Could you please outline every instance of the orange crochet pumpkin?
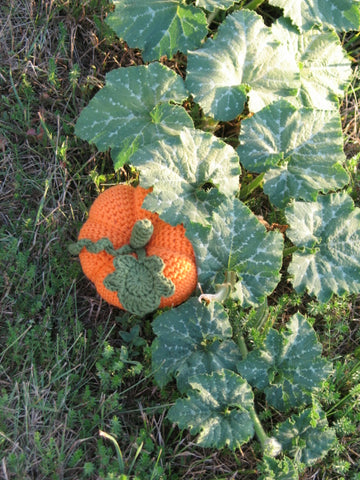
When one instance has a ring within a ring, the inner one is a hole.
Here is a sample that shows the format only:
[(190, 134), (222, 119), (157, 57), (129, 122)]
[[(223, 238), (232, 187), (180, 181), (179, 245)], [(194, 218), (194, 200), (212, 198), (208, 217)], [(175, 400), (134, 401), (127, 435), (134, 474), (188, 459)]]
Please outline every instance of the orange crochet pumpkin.
[[(183, 302), (191, 295), (197, 284), (197, 272), (194, 252), (191, 243), (185, 236), (185, 229), (182, 224), (174, 227), (160, 219), (158, 215), (141, 208), (144, 199), (151, 189), (145, 189), (140, 186), (118, 185), (108, 189), (99, 195), (90, 208), (88, 219), (80, 230), (78, 240), (94, 244), (106, 238), (114, 249), (119, 251), (124, 245), (128, 246), (131, 242), (131, 236), (135, 223), (146, 218), (147, 225), (152, 225), (152, 234), (150, 239), (143, 249), (143, 258), (149, 262), (156, 257), (160, 257), (162, 279), (159, 291), (170, 291), (170, 295), (161, 297), (158, 308), (175, 306)], [(109, 250), (104, 249), (92, 254), (87, 247), (83, 247), (80, 252), (79, 257), (84, 274), (94, 283), (100, 296), (109, 303), (122, 309), (127, 310), (120, 302), (118, 292), (108, 288), (111, 283), (104, 280), (111, 278), (115, 271), (116, 260)], [(130, 252), (126, 250), (127, 254), (122, 256), (121, 261), (125, 258), (127, 264), (139, 256), (136, 249)], [(172, 284), (172, 290), (162, 290), (164, 284)], [(136, 291), (136, 278), (131, 286), (123, 286)], [(154, 266), (150, 263), (150, 269), (159, 267), (155, 260)], [(131, 272), (133, 268), (130, 264), (129, 271)]]

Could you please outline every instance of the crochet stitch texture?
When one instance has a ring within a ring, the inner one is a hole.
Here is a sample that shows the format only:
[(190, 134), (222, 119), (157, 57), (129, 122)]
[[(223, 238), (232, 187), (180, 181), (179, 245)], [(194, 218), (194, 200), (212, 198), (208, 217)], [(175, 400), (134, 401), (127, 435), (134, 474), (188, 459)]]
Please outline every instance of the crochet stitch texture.
[[(94, 243), (102, 239), (108, 239), (115, 250), (130, 244), (133, 227), (138, 220), (146, 219), (150, 220), (153, 227), (151, 238), (145, 247), (146, 257), (155, 256), (160, 257), (164, 264), (162, 274), (174, 284), (175, 290), (173, 294), (167, 297), (161, 297), (159, 308), (175, 306), (185, 301), (197, 286), (197, 272), (194, 252), (191, 243), (185, 236), (185, 229), (182, 224), (174, 227), (160, 219), (157, 214), (141, 208), (144, 199), (151, 189), (145, 189), (141, 186), (117, 185), (100, 194), (91, 207), (88, 219), (80, 230), (78, 240), (87, 239)], [(84, 246), (79, 255), (82, 268), (84, 273), (94, 284), (101, 297), (109, 303), (122, 309), (127, 310), (120, 302), (116, 291), (112, 291), (104, 285), (104, 279), (115, 271), (114, 256), (104, 250), (94, 253), (89, 252)]]

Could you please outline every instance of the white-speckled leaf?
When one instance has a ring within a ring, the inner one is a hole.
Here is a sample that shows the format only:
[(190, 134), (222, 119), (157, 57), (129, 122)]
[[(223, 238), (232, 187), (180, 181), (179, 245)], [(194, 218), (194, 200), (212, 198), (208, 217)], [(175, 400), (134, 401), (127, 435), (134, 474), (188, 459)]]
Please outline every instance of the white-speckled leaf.
[(212, 12), (216, 10), (221, 9), (225, 10), (233, 6), (236, 0), (195, 0), (195, 4), (196, 6)]
[(261, 17), (252, 11), (242, 10), (227, 16), (224, 22), (220, 25), (217, 35), (212, 39), (208, 39), (204, 46), (188, 54), (188, 59), (186, 83), (196, 102), (200, 103), (205, 113), (213, 116), (218, 120), (231, 120), (241, 113), (249, 95), (249, 109), (254, 112), (259, 110), (264, 106), (282, 97), (297, 94), (299, 71), (294, 56), (289, 53), (287, 44), (276, 40), (272, 34), (271, 29), (265, 26)]
[(194, 375), (227, 369), (235, 369), (237, 363), (241, 357), (238, 347), (231, 339), (232, 331), (227, 314), (222, 306), (217, 303), (212, 303), (207, 307), (196, 298), (192, 298), (177, 308), (166, 311), (155, 319), (152, 325), (154, 332), (157, 336), (152, 346), (152, 355), (153, 369), (155, 373), (155, 379), (160, 386), (164, 386), (174, 377), (177, 381), (178, 389), (182, 392), (189, 388), (189, 378)]
[(339, 110), (339, 98), (343, 97), (345, 89), (349, 82), (352, 73), (350, 60), (341, 45), (338, 35), (333, 31), (323, 31), (315, 29), (299, 34), (296, 28), (287, 19), (281, 18), (272, 25), (272, 31), (275, 37), (287, 44), (289, 50), (295, 58), (300, 70), (300, 88), (297, 97), (288, 99), (295, 105), (315, 108), (321, 110)]
[(207, 23), (205, 14), (199, 9), (178, 0), (144, 0), (140, 1), (128, 0), (113, 0), (116, 9), (108, 15), (106, 21), (119, 37), (124, 40), (132, 47), (139, 47), (142, 51), (143, 60), (149, 61), (157, 59), (165, 55), (170, 58), (179, 51), (186, 53), (190, 49), (198, 48), (207, 33)]
[(106, 74), (106, 84), (92, 99), (81, 113), (76, 124), (75, 133), (81, 138), (95, 144), (100, 151), (104, 151), (110, 148), (115, 168), (122, 166), (138, 148), (162, 138), (166, 138), (170, 135), (174, 135), (185, 126), (190, 127), (194, 124), (190, 117), (181, 106), (168, 103), (171, 102), (182, 102), (187, 96), (183, 80), (170, 69), (158, 63), (154, 63), (147, 66), (140, 66), (116, 69)]
[(269, 195), (271, 202), (282, 209), (292, 199), (315, 200), (319, 191), (326, 192), (341, 188), (348, 183), (349, 177), (342, 165), (345, 161), (340, 115), (338, 111), (320, 111), (307, 108), (297, 109), (284, 99), (265, 108), (252, 117), (243, 121), (241, 125), (240, 144), (238, 152), (243, 164), (248, 170), (256, 172), (266, 172), (264, 179), (264, 192)]
[(316, 202), (295, 202), (286, 209), (286, 217), (290, 227), (287, 231), (287, 235), (296, 246), (301, 247), (293, 255), (288, 271), (292, 278), (293, 285), (297, 292), (302, 293), (307, 290), (310, 295), (316, 295), (321, 302), (327, 302), (333, 294), (342, 295), (346, 293), (359, 293), (360, 289), (360, 209), (354, 206), (353, 200), (345, 193), (338, 193), (325, 196), (319, 196)]
[(294, 415), (277, 427), (276, 437), (281, 444), (284, 451), (289, 453), (298, 463), (302, 463), (307, 466), (311, 466), (317, 461), (325, 456), (329, 450), (335, 443), (336, 440), (335, 429), (329, 428), (327, 419), (325, 414), (319, 406), (314, 409), (310, 408), (305, 410), (298, 415)]
[(322, 347), (318, 341), (314, 330), (305, 317), (298, 313), (293, 316), (287, 325), (288, 331), (281, 333), (273, 329), (269, 331), (263, 348), (259, 350), (254, 350), (248, 354), (247, 358), (238, 364), (238, 371), (252, 385), (264, 392), (269, 403), (280, 411), (286, 411), (291, 408), (298, 407), (311, 402), (311, 395), (319, 390), (323, 382), (331, 372), (331, 365), (326, 359), (321, 357)]
[(198, 434), (197, 443), (202, 446), (220, 448), (227, 447), (234, 450), (250, 440), (254, 434), (254, 428), (249, 412), (253, 407), (253, 393), (246, 381), (233, 372), (227, 370), (220, 372), (216, 372), (211, 375), (206, 374), (194, 376), (190, 383), (192, 388), (188, 393), (188, 397), (184, 399), (178, 399), (168, 412), (168, 418), (173, 422), (177, 423), (181, 429), (189, 429), (191, 434)]
[(233, 196), (238, 192), (240, 170), (239, 159), (234, 149), (212, 135), (198, 130), (184, 128), (177, 136), (173, 136), (136, 152), (130, 162), (140, 170), (140, 184), (145, 187), (153, 187), (153, 192), (147, 196), (143, 205), (146, 209), (157, 212), (166, 221), (173, 225), (194, 221), (204, 223), (209, 215), (205, 201), (207, 195), (201, 188), (206, 184), (212, 184), (221, 193), (228, 196)]
[(223, 283), (225, 271), (235, 271), (238, 278), (236, 289), (238, 298), (245, 306), (261, 304), (276, 286), (280, 278), (279, 272), (282, 262), (283, 240), (282, 235), (278, 232), (267, 232), (265, 228), (251, 211), (241, 202), (237, 199), (224, 198), (222, 202), (214, 208), (207, 227), (197, 224), (190, 224), (187, 228), (187, 235), (193, 244), (197, 261), (199, 282), (206, 293), (214, 288), (214, 283)]
[(339, 31), (359, 30), (360, 26), (360, 17), (359, 4), (358, 0), (323, 0), (269, 0), (269, 3), (284, 10), (284, 16), (289, 17), (296, 26), (301, 30), (309, 30), (316, 25), (321, 25)]

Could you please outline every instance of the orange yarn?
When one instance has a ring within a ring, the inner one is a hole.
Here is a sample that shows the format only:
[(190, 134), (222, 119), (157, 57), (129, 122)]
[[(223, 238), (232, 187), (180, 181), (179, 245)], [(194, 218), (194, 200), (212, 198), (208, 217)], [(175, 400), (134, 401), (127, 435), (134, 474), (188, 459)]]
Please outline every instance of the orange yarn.
[[(99, 195), (90, 208), (88, 219), (80, 230), (78, 239), (88, 239), (94, 242), (106, 237), (111, 241), (115, 249), (129, 243), (132, 229), (136, 221), (145, 218), (150, 219), (154, 227), (154, 232), (145, 249), (148, 256), (155, 255), (161, 258), (165, 264), (163, 274), (175, 284), (175, 293), (169, 297), (162, 297), (159, 308), (175, 306), (185, 301), (197, 286), (197, 272), (194, 252), (191, 243), (185, 236), (185, 229), (182, 224), (174, 227), (160, 219), (158, 215), (141, 208), (144, 199), (151, 189), (145, 189), (140, 186), (118, 185), (108, 189)], [(114, 271), (113, 256), (104, 251), (97, 253), (91, 253), (84, 247), (79, 256), (83, 272), (94, 284), (101, 297), (109, 303), (123, 309), (116, 292), (108, 290), (103, 283), (105, 277)]]

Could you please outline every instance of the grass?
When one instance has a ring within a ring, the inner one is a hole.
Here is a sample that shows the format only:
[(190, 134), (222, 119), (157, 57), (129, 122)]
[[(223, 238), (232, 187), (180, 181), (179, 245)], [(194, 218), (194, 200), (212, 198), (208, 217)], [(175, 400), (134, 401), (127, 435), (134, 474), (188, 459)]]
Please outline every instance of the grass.
[[(246, 445), (240, 453), (200, 449), (186, 432), (181, 433), (165, 419), (167, 408), (175, 399), (171, 387), (162, 392), (152, 384), (149, 346), (153, 338), (150, 322), (139, 322), (102, 302), (82, 274), (78, 262), (66, 254), (66, 245), (74, 240), (95, 195), (109, 185), (127, 179), (130, 173), (125, 169), (115, 174), (109, 156), (99, 153), (72, 135), (78, 113), (103, 83), (106, 72), (116, 67), (143, 63), (139, 52), (118, 41), (102, 22), (110, 8), (108, 0), (56, 0), (52, 1), (13, 0), (0, 7), (0, 90), (2, 107), (0, 113), (0, 288), (0, 477), (6, 480), (79, 479), (252, 479), (257, 478), (256, 465), (260, 454), (255, 443)], [(284, 323), (297, 309), (311, 316), (327, 355), (334, 361), (335, 369), (322, 394), (321, 400), (338, 435), (338, 443), (333, 452), (320, 463), (304, 472), (302, 479), (359, 479), (360, 439), (359, 340), (360, 297), (334, 299), (326, 305), (293, 294), (286, 283), (282, 283), (271, 298), (268, 325)], [(359, 179), (356, 168), (359, 150), (359, 71), (360, 45), (358, 33), (342, 39), (354, 60), (354, 80), (347, 92), (342, 109), (346, 151), (352, 176), (351, 193), (360, 206)], [(259, 319), (251, 313), (244, 321), (249, 337), (258, 342), (253, 326)]]

